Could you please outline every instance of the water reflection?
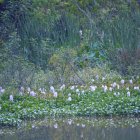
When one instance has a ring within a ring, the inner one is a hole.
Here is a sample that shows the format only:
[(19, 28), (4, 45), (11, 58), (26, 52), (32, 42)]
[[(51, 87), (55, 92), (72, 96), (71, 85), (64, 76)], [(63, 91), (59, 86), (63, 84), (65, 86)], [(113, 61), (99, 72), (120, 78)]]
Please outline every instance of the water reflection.
[(140, 138), (140, 119), (138, 118), (74, 118), (64, 119), (60, 118), (58, 119), (47, 119), (35, 121), (28, 122), (24, 122), (24, 124), (18, 128), (4, 128), (4, 127), (0, 129), (0, 140), (139, 140)]

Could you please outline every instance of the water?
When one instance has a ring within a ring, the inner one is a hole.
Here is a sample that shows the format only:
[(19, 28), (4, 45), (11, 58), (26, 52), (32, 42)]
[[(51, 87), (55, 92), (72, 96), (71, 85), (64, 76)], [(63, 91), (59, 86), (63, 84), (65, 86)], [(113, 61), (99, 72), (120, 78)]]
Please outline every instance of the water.
[(121, 118), (70, 118), (48, 119), (46, 118), (42, 120), (27, 121), (25, 122), (20, 126), (16, 128), (8, 127), (1, 127), (0, 130), (0, 140), (140, 140), (140, 118), (123, 117)]

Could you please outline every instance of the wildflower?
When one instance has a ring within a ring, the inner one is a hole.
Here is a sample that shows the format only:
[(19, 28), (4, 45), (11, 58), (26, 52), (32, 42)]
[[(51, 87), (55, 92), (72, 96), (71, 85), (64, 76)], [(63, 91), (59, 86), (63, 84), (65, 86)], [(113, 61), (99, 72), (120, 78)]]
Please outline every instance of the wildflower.
[(103, 89), (105, 93), (107, 91), (108, 87), (105, 85)]
[(125, 89), (129, 91), (129, 87), (128, 87)]
[(112, 91), (114, 89), (111, 87), (110, 86), (109, 91)]
[(9, 100), (13, 102), (13, 95), (10, 95)]
[(84, 94), (84, 92), (86, 91), (82, 90), (82, 94)]
[(0, 88), (0, 94), (5, 92), (5, 88), (4, 90), (1, 86)]
[(77, 127), (78, 126), (81, 124), (77, 123)]
[(76, 92), (79, 92), (79, 89), (76, 89)]
[(114, 88), (118, 85), (117, 84), (115, 81), (114, 83), (110, 85)]
[(82, 124), (82, 128), (86, 127), (85, 126), (85, 124)]
[(36, 96), (36, 93), (33, 91), (31, 91), (30, 94), (30, 96), (34, 96), (32, 97)]
[(90, 89), (92, 92), (96, 90), (97, 86), (90, 86)]
[(102, 85), (102, 88), (104, 88), (104, 85)]
[(4, 93), (5, 91), (5, 89), (1, 89), (0, 92), (0, 93)]
[(71, 96), (71, 93), (69, 93), (68, 96)]
[(114, 92), (114, 96), (117, 96), (117, 94), (118, 93)]
[(68, 100), (68, 101), (72, 101), (72, 99), (69, 95)]
[(58, 93), (54, 91), (53, 94), (54, 97), (57, 97), (58, 95)]
[(58, 129), (58, 124), (57, 123), (55, 124), (54, 125), (55, 130), (57, 127)]
[(128, 91), (127, 94), (127, 96), (130, 96), (130, 91)]
[(79, 30), (80, 37), (82, 37), (83, 33), (82, 30)]
[(105, 79), (105, 77), (102, 77), (102, 81), (106, 80)]
[(32, 128), (35, 128), (34, 124), (33, 126), (32, 124)]
[(50, 92), (53, 93), (55, 92), (55, 90), (53, 86), (50, 87)]
[(90, 81), (94, 82), (96, 80), (93, 79)]
[(75, 86), (71, 86), (71, 88), (69, 89), (74, 90)]
[(72, 119), (68, 120), (68, 124), (71, 125), (72, 124), (72, 120), (70, 120)]
[(46, 94), (46, 89), (42, 88), (39, 89), (39, 90), (42, 94)]
[(61, 90), (65, 89), (65, 84), (64, 84), (60, 87), (60, 91)]
[(137, 86), (133, 88), (135, 89), (133, 90), (139, 90), (139, 86)]
[(97, 75), (95, 76), (98, 81), (99, 77), (99, 76)]
[(114, 96), (119, 96), (120, 94), (120, 92), (116, 93), (115, 91)]
[(128, 83), (133, 84), (133, 80), (132, 79), (128, 81), (130, 82)]
[(125, 82), (122, 78), (121, 83), (122, 84), (126, 83)]
[(28, 87), (27, 90), (28, 93), (32, 92), (31, 91), (30, 87)]

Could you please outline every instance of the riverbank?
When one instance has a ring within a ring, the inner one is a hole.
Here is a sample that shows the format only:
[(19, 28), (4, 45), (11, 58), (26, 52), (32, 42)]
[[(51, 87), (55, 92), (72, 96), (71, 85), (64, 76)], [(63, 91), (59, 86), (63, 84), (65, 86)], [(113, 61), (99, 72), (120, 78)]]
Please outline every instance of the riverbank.
[(50, 117), (71, 116), (108, 116), (131, 115), (138, 115), (140, 112), (140, 93), (138, 83), (132, 84), (131, 81), (125, 82), (121, 79), (120, 85), (115, 82), (111, 84), (107, 83), (103, 85), (93, 83), (92, 86), (74, 86), (66, 87), (63, 85), (59, 90), (55, 90), (54, 87), (51, 87), (49, 92), (42, 92), (36, 91), (33, 95), (33, 91), (29, 92), (26, 91), (22, 94), (18, 94), (10, 95), (6, 92), (0, 95), (0, 125), (8, 125), (15, 126), (21, 124), (23, 120), (45, 117), (45, 116)]

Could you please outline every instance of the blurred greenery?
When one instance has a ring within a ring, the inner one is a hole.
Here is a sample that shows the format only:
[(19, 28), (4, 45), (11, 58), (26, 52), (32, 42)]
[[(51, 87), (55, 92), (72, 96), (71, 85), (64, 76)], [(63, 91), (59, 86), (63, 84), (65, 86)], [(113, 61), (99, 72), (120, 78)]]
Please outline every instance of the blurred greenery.
[(140, 64), (139, 66), (140, 58), (139, 51), (140, 44), (139, 40), (140, 36), (140, 8), (139, 1), (135, 0), (116, 0), (112, 1), (108, 0), (107, 1), (101, 0), (51, 0), (1, 0), (0, 3), (0, 85), (6, 87), (11, 86), (15, 87), (26, 86), (31, 86), (38, 87), (41, 83), (38, 83), (39, 77), (45, 77), (42, 84), (47, 86), (46, 82), (53, 84), (71, 83), (70, 77), (78, 76), (80, 81), (83, 79), (77, 74), (90, 67), (91, 69), (103, 64), (107, 64), (108, 68), (126, 76), (134, 76), (139, 75), (140, 69)]

